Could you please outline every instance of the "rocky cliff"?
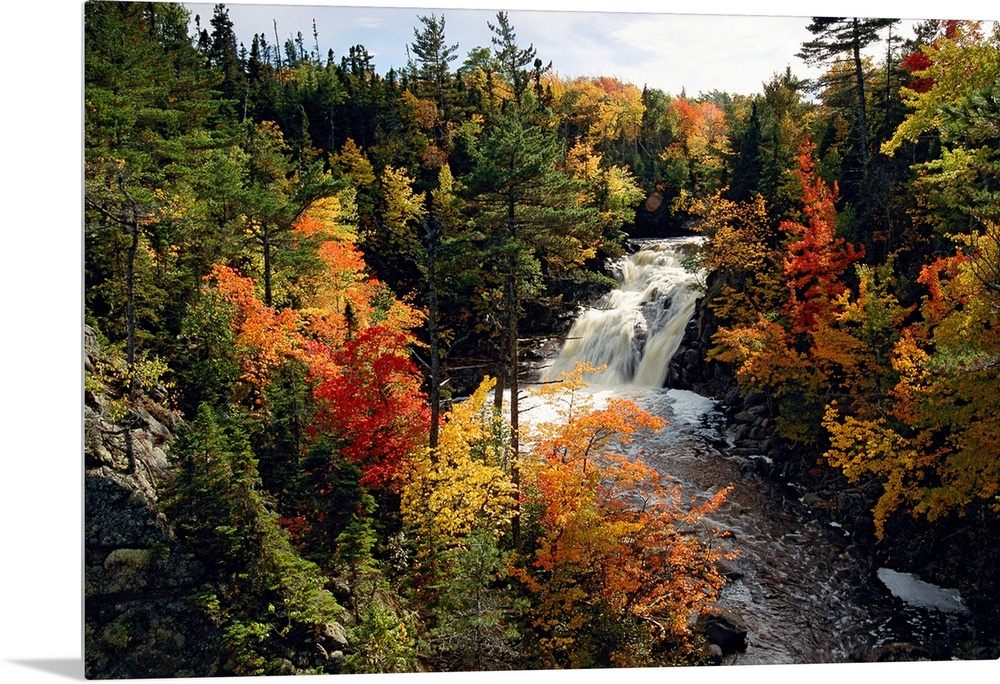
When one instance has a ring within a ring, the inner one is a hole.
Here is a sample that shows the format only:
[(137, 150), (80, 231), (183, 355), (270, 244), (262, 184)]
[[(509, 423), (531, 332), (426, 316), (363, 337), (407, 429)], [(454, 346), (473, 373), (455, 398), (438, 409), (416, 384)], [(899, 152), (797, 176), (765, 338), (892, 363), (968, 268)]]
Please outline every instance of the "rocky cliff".
[[(217, 620), (194, 598), (207, 587), (207, 572), (197, 555), (178, 541), (171, 524), (158, 507), (157, 485), (168, 472), (168, 451), (181, 417), (163, 406), (166, 391), (158, 387), (127, 402), (115, 398), (115, 393), (95, 382), (87, 382), (84, 406), (84, 627), (85, 675), (97, 679), (203, 676), (222, 674), (223, 640)], [(336, 670), (347, 642), (344, 626), (334, 624), (318, 631), (307, 643), (295, 644), (270, 669), (274, 675)], [(102, 357), (94, 330), (85, 330), (85, 366), (89, 377), (101, 376), (101, 369), (120, 365), (120, 360)]]

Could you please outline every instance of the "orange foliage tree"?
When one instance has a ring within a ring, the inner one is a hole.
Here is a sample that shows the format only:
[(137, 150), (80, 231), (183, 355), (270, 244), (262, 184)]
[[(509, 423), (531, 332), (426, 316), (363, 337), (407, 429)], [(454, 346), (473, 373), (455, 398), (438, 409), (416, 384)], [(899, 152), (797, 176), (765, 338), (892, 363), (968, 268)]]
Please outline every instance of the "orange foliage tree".
[(835, 235), (835, 213), (836, 185), (831, 188), (815, 174), (812, 156), (814, 145), (807, 140), (800, 148), (798, 177), (802, 187), (804, 222), (785, 220), (780, 227), (788, 236), (781, 272), (787, 286), (784, 297), (772, 299), (773, 310), (757, 310), (754, 318), (718, 330), (710, 357), (735, 364), (737, 377), (746, 390), (766, 391), (779, 401), (778, 426), (784, 437), (801, 442), (814, 442), (821, 438), (818, 427), (825, 406), (832, 395), (852, 393), (852, 385), (862, 376), (860, 359), (866, 354), (865, 340), (859, 338), (846, 322), (850, 293), (842, 278), (848, 267), (862, 257), (862, 252)]
[(686, 509), (680, 491), (653, 468), (618, 451), (641, 429), (658, 430), (667, 423), (627, 400), (614, 399), (598, 409), (584, 389), (583, 373), (599, 370), (583, 365), (538, 393), (563, 403), (558, 422), (536, 426), (524, 488), (526, 529), (534, 530), (534, 543), (512, 570), (532, 596), (531, 621), (540, 660), (546, 667), (635, 666), (655, 664), (653, 652), (673, 649), (681, 658), (690, 647), (689, 617), (711, 602), (723, 582), (713, 562), (724, 555), (691, 533), (694, 525), (723, 502), (728, 488), (699, 504)]
[(232, 307), (236, 349), (241, 365), (241, 395), (259, 406), (273, 370), (292, 359), (305, 365), (313, 385), (315, 420), (312, 431), (314, 439), (332, 436), (341, 446), (342, 454), (361, 467), (363, 485), (394, 488), (393, 477), (406, 467), (407, 457), (420, 441), (420, 430), (426, 430), (425, 403), (420, 388), (420, 375), (410, 359), (409, 346), (414, 339), (410, 330), (421, 320), (418, 312), (406, 303), (394, 298), (383, 284), (369, 276), (362, 256), (350, 241), (350, 231), (338, 223), (338, 202), (324, 199), (294, 224), (297, 249), (308, 249), (318, 259), (318, 266), (300, 276), (296, 292), (301, 307), (277, 311), (261, 302), (255, 282), (228, 266), (214, 265), (209, 278), (212, 292)]
[(301, 348), (303, 341), (297, 330), (297, 318), (294, 310), (286, 309), (279, 312), (268, 306), (258, 297), (254, 280), (241, 275), (235, 268), (215, 264), (206, 279), (210, 284), (212, 292), (232, 307), (233, 315), (231, 323), (235, 336), (235, 351), (240, 363), (240, 383), (235, 392), (237, 399), (244, 399), (257, 406), (261, 405), (264, 386), (268, 381), (273, 370)]

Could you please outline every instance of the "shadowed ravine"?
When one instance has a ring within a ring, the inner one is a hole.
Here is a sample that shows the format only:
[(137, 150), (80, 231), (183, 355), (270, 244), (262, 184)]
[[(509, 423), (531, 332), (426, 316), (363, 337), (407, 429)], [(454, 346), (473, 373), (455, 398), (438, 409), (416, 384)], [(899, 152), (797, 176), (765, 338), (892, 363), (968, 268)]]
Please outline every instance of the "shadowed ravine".
[[(788, 486), (756, 476), (746, 458), (727, 454), (724, 417), (711, 400), (689, 391), (662, 388), (668, 362), (676, 350), (695, 306), (702, 274), (687, 272), (681, 262), (684, 245), (691, 241), (676, 240), (644, 243), (641, 250), (623, 261), (617, 270), (621, 286), (578, 317), (558, 358), (540, 372), (549, 379), (585, 360), (609, 368), (589, 381), (597, 402), (613, 396), (633, 398), (644, 409), (671, 422), (660, 434), (641, 433), (631, 446), (634, 454), (681, 484), (687, 496), (701, 498), (729, 484), (735, 485), (726, 502), (708, 521), (730, 534), (724, 542), (740, 553), (734, 563), (742, 576), (727, 583), (719, 603), (740, 615), (748, 626), (748, 650), (726, 657), (727, 664), (827, 663), (870, 660), (904, 643), (913, 655), (932, 642), (962, 636), (965, 610), (955, 597), (927, 584), (906, 596), (908, 604), (893, 596), (890, 585), (901, 595), (900, 583), (884, 579), (899, 576), (882, 569), (883, 580), (853, 552), (851, 535), (835, 522), (819, 522)], [(553, 419), (547, 407), (529, 397), (522, 406), (526, 423)]]

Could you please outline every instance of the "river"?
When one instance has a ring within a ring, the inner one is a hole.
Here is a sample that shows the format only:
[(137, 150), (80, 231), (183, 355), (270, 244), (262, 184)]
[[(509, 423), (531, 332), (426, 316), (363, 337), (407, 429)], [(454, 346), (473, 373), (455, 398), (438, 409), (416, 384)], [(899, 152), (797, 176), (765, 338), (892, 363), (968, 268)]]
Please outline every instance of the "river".
[[(854, 550), (849, 532), (835, 522), (820, 522), (787, 485), (760, 477), (743, 457), (729, 455), (725, 419), (713, 400), (688, 391), (664, 388), (668, 361), (677, 350), (704, 284), (704, 273), (685, 269), (685, 257), (694, 242), (691, 238), (641, 242), (638, 250), (615, 265), (619, 287), (579, 314), (559, 354), (539, 370), (540, 376), (552, 378), (583, 360), (609, 367), (588, 388), (598, 401), (615, 396), (633, 398), (642, 408), (669, 421), (669, 425), (657, 434), (640, 434), (632, 445), (633, 454), (680, 483), (689, 496), (704, 497), (731, 483), (735, 486), (726, 503), (706, 521), (730, 534), (724, 542), (739, 554), (734, 563), (742, 576), (729, 581), (720, 594), (719, 605), (740, 615), (748, 628), (748, 649), (725, 657), (726, 664), (830, 663), (867, 661), (877, 653), (900, 652), (905, 660), (919, 657), (928, 646), (942, 640), (955, 641), (968, 636), (967, 612), (956, 592), (920, 583), (889, 568), (868, 568)], [(545, 420), (546, 409), (530, 396), (523, 405), (525, 421)]]

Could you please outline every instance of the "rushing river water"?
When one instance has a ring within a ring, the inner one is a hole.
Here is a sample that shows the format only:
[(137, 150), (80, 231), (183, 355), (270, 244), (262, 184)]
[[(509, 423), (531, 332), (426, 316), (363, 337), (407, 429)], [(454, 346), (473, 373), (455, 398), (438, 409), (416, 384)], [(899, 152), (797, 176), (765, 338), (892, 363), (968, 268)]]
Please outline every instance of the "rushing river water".
[[(832, 663), (865, 660), (895, 644), (911, 644), (908, 654), (919, 654), (921, 646), (967, 636), (966, 610), (956, 593), (920, 583), (890, 569), (866, 568), (852, 552), (850, 535), (835, 523), (820, 523), (786, 486), (756, 476), (743, 458), (727, 455), (724, 418), (712, 400), (689, 391), (662, 388), (668, 362), (677, 349), (694, 309), (704, 275), (684, 269), (683, 254), (690, 239), (641, 243), (641, 249), (617, 265), (620, 286), (578, 317), (558, 358), (539, 372), (550, 378), (584, 360), (609, 368), (591, 381), (590, 390), (598, 401), (614, 396), (631, 398), (646, 410), (671, 422), (660, 433), (639, 435), (632, 446), (634, 454), (681, 484), (688, 496), (703, 497), (730, 484), (735, 485), (725, 504), (706, 522), (730, 533), (723, 542), (740, 554), (734, 563), (743, 576), (728, 582), (718, 603), (738, 614), (748, 624), (748, 650), (725, 658), (729, 664)], [(546, 420), (547, 409), (529, 397), (522, 406), (525, 423)]]

